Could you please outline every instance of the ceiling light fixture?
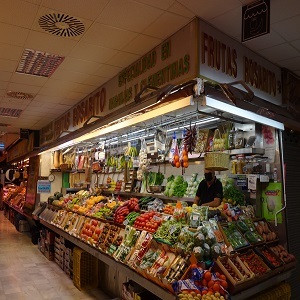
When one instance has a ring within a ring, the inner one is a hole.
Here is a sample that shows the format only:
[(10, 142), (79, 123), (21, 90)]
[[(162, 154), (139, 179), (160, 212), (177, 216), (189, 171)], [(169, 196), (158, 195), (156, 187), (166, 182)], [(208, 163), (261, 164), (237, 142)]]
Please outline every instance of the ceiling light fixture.
[(26, 74), (44, 77), (50, 77), (56, 70), (63, 61), (65, 57), (57, 55), (39, 51), (30, 49), (25, 49), (23, 53), (20, 61), (16, 71), (18, 73)]
[(284, 124), (257, 114), (237, 107), (233, 105), (231, 105), (221, 101), (219, 101), (210, 97), (204, 96), (202, 101), (202, 105), (210, 107), (219, 110), (238, 116), (246, 119), (254, 121), (258, 123), (270, 126), (280, 130), (284, 130)]

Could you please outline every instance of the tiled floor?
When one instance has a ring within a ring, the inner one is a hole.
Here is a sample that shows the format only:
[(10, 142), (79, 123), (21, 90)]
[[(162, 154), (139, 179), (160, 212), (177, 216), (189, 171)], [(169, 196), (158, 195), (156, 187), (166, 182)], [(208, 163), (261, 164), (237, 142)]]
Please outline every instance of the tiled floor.
[(10, 300), (21, 299), (39, 300), (48, 299), (59, 300), (96, 299), (105, 300), (112, 299), (99, 290), (93, 290), (84, 292), (80, 291), (74, 286), (72, 281), (59, 267), (54, 261), (48, 261), (38, 249), (37, 245), (33, 245), (29, 235), (17, 231), (7, 218), (3, 216), (3, 211), (0, 211), (0, 300)]

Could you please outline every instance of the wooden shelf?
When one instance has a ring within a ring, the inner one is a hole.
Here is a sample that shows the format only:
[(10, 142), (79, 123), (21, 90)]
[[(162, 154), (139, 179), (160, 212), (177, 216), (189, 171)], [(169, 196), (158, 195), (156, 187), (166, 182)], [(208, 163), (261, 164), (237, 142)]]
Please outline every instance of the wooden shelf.
[(89, 245), (85, 243), (79, 239), (70, 235), (64, 231), (48, 223), (43, 220), (40, 220), (40, 223), (51, 230), (55, 232), (61, 236), (70, 241), (74, 244), (92, 255), (107, 264), (111, 267), (116, 269), (124, 274), (129, 278), (143, 287), (153, 293), (160, 298), (164, 300), (175, 300), (176, 296), (170, 293), (149, 280), (143, 277), (136, 272), (132, 269), (125, 265), (116, 261), (112, 257)]
[(125, 196), (138, 197), (144, 197), (151, 196), (156, 197), (162, 200), (177, 201), (184, 201), (193, 203), (194, 199), (195, 198), (191, 198), (181, 197), (183, 198), (175, 197), (168, 197), (162, 194), (144, 193), (125, 192), (119, 191), (107, 191), (103, 190), (103, 193), (108, 194), (121, 195)]

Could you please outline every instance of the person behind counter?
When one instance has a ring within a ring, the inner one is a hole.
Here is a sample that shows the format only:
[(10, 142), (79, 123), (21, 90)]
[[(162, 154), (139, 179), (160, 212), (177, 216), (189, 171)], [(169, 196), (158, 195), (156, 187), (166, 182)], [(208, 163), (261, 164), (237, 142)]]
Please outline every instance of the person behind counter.
[(215, 173), (215, 171), (205, 169), (204, 171), (204, 175), (205, 179), (202, 180), (199, 185), (193, 202), (199, 206), (208, 206), (215, 207), (219, 206), (222, 200), (223, 196), (223, 188), (222, 184), (220, 180), (216, 178)]

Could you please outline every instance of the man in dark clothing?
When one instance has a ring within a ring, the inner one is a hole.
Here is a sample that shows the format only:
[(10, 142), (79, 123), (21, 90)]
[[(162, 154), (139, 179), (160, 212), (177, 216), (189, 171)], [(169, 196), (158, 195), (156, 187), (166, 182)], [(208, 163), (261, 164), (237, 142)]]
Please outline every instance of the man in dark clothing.
[(194, 203), (200, 206), (208, 206), (215, 207), (219, 206), (222, 200), (223, 196), (223, 190), (222, 183), (216, 178), (215, 173), (214, 171), (205, 169), (204, 172), (204, 176), (206, 178), (202, 180), (199, 185), (197, 191), (194, 201)]

